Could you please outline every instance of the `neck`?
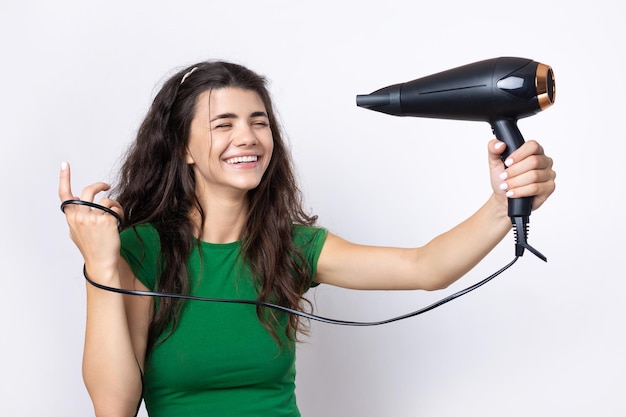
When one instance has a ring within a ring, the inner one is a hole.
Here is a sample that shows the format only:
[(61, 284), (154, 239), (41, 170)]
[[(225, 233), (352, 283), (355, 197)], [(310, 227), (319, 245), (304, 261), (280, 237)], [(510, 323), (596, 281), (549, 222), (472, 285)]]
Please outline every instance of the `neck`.
[(200, 202), (205, 215), (205, 220), (204, 225), (201, 225), (201, 219), (198, 212), (192, 213), (192, 218), (197, 226), (197, 235), (200, 240), (212, 243), (229, 243), (239, 240), (247, 219), (248, 209), (247, 199), (245, 195), (241, 198), (232, 199), (216, 198), (213, 196), (205, 196)]

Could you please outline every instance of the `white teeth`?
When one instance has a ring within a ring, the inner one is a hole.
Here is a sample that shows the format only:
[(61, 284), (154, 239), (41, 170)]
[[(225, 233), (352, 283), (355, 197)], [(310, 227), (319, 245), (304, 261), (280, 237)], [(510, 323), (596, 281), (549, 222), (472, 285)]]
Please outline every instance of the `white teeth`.
[(231, 164), (243, 163), (250, 162), (256, 162), (258, 158), (257, 156), (243, 156), (239, 157), (236, 157), (226, 160), (226, 163)]

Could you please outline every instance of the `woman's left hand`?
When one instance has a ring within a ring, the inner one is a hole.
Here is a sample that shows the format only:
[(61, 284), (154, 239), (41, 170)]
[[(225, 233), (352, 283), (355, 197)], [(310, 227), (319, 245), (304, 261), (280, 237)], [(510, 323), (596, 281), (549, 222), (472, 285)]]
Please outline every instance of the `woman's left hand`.
[(494, 193), (506, 208), (508, 198), (515, 198), (533, 196), (532, 210), (540, 207), (554, 191), (556, 174), (553, 168), (553, 160), (544, 154), (543, 147), (537, 142), (533, 140), (526, 142), (509, 156), (503, 165), (500, 156), (507, 146), (502, 142), (495, 139), (489, 142), (489, 161), (491, 182)]

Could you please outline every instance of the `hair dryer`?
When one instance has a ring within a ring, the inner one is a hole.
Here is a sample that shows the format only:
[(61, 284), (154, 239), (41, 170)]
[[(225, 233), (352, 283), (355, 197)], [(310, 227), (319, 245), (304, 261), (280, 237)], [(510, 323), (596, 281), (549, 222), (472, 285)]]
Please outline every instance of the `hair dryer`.
[[(393, 115), (477, 121), (489, 122), (496, 137), (508, 145), (502, 156), (503, 161), (525, 141), (517, 125), (517, 120), (538, 113), (554, 103), (556, 91), (553, 70), (548, 66), (528, 59), (512, 57), (499, 57), (462, 66), (411, 81), (393, 85), (380, 89), (368, 95), (357, 95), (356, 100), (357, 106)], [(546, 262), (546, 257), (527, 243), (528, 226), (532, 203), (532, 197), (508, 199), (508, 214), (511, 218), (516, 234), (516, 256), (522, 256), (525, 248)]]

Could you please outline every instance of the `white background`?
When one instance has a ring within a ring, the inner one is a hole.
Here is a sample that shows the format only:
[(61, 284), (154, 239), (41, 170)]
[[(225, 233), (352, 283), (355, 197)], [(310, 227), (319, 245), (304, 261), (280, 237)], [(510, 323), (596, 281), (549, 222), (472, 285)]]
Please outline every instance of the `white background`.
[[(307, 204), (330, 230), (356, 242), (400, 246), (420, 245), (470, 215), (489, 195), (485, 145), (492, 135), (487, 123), (392, 117), (355, 107), (355, 95), (479, 60), (501, 56), (527, 57), (554, 67), (558, 94), (554, 107), (519, 123), (525, 139), (538, 139), (555, 160), (558, 188), (548, 204), (531, 216), (530, 242), (550, 259), (546, 265), (528, 252), (510, 271), (470, 295), (422, 316), (376, 328), (349, 328), (313, 323), (312, 336), (299, 347), (297, 393), (303, 416), (626, 416), (626, 361), (624, 245), (625, 64), (623, 12), (619, 1), (570, 2), (477, 0), (472, 2), (364, 1), (166, 1), (2, 0), (0, 7), (0, 122), (2, 142), (0, 172), (3, 183), (1, 248), (2, 266), (0, 412), (2, 416), (93, 415), (80, 373), (85, 306), (82, 261), (68, 234), (57, 196), (58, 170), (62, 160), (72, 163), (74, 192), (94, 181), (112, 179), (120, 158), (162, 81), (175, 70), (201, 60), (218, 58), (239, 62), (267, 76), (296, 161)], [(351, 320), (377, 320), (412, 311), (483, 278), (513, 259), (512, 234), (464, 279), (442, 292), (356, 292), (321, 287), (312, 294), (321, 315)]]

